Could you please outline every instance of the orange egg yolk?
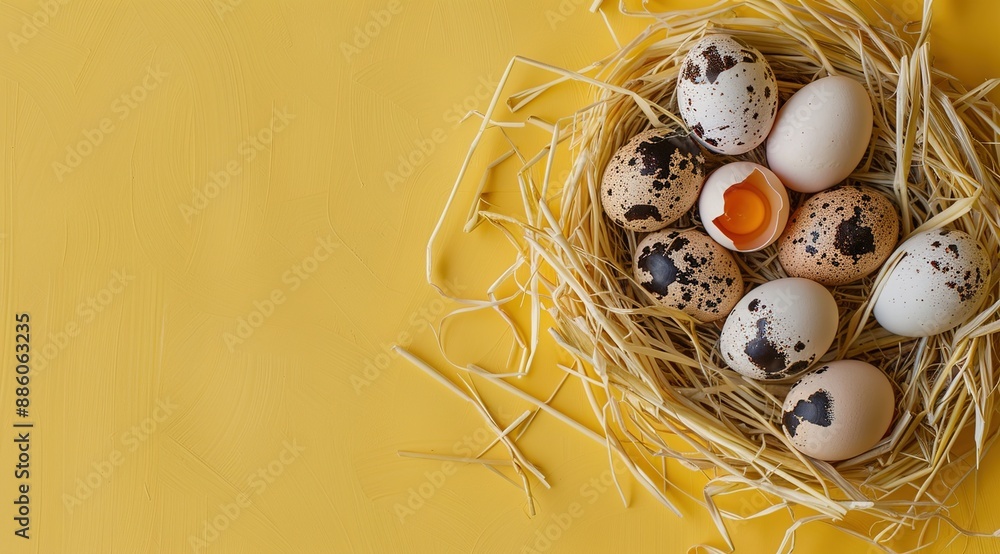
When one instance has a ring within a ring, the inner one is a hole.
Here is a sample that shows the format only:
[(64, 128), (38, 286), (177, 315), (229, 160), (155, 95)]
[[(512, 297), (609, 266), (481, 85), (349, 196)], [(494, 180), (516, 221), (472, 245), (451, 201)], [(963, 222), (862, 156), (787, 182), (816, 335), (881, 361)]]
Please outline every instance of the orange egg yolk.
[(763, 176), (757, 171), (753, 171), (745, 180), (727, 189), (724, 194), (724, 213), (713, 221), (725, 234), (736, 242), (752, 239), (766, 227), (771, 215), (770, 205), (761, 190), (762, 186), (767, 186)]

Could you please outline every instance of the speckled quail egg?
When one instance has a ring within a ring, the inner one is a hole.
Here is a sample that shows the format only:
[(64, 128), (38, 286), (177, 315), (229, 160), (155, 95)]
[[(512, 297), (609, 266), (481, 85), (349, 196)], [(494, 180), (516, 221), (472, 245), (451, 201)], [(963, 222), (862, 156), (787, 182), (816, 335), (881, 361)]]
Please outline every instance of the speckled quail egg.
[(637, 282), (662, 305), (680, 310), (701, 322), (710, 322), (725, 317), (738, 302), (743, 291), (743, 282), (738, 265), (729, 252), (698, 230), (674, 230), (666, 229), (649, 234), (639, 244), (634, 257), (633, 268)]
[(965, 322), (976, 313), (988, 293), (992, 265), (986, 250), (975, 238), (960, 230), (932, 230), (915, 235), (903, 242), (896, 250), (900, 258), (883, 282), (882, 289), (874, 304), (873, 315), (884, 328), (898, 335), (910, 337), (922, 337), (934, 335), (953, 328)]
[(843, 186), (818, 193), (806, 200), (794, 213), (778, 243), (779, 260), (787, 275), (811, 279), (825, 285), (839, 285), (854, 282), (876, 271), (892, 252), (897, 243), (899, 231), (899, 219), (893, 202), (869, 187), (857, 186)]
[(777, 111), (778, 89), (774, 73), (764, 56), (755, 48), (734, 37), (723, 34), (707, 35), (691, 47), (681, 64), (676, 88), (679, 114), (701, 143), (712, 152), (728, 155), (737, 155), (750, 151), (763, 143), (771, 129)]
[(827, 289), (814, 281), (798, 278), (783, 278), (764, 283), (746, 294), (733, 309), (723, 327), (719, 341), (719, 348), (724, 362), (732, 369), (747, 377), (763, 380), (776, 380), (794, 377), (807, 369), (830, 348), (836, 335), (839, 321), (839, 312), (835, 299)]
[(767, 164), (789, 189), (804, 192), (818, 192), (840, 183), (855, 170), (868, 148), (873, 131), (873, 108), (868, 92), (862, 84), (845, 76), (830, 76), (815, 81), (805, 86), (791, 96), (778, 113), (767, 141)]
[(891, 423), (895, 406), (893, 388), (889, 380), (881, 370), (867, 363), (856, 360), (841, 360), (829, 363), (806, 375), (792, 386), (783, 403), (782, 427), (793, 446), (807, 456), (826, 461), (836, 461), (855, 457), (871, 449), (883, 438)]
[(704, 157), (696, 142), (689, 137), (668, 129), (651, 129), (634, 137), (618, 150), (607, 165), (602, 179), (601, 198), (605, 213), (617, 224), (632, 231), (648, 232), (666, 227), (688, 212), (697, 200), (705, 179)]

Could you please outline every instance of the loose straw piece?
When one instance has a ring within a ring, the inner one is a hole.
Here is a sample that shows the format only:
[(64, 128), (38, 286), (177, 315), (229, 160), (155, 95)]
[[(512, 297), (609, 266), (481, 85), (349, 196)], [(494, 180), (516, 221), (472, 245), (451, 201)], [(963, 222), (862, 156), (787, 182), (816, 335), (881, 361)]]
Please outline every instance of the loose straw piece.
[(512, 466), (515, 464), (510, 460), (500, 460), (477, 458), (450, 456), (407, 451), (398, 451), (397, 454), (401, 457), (406, 457), (413, 458), (455, 462), (469, 464), (478, 464), (490, 466)]

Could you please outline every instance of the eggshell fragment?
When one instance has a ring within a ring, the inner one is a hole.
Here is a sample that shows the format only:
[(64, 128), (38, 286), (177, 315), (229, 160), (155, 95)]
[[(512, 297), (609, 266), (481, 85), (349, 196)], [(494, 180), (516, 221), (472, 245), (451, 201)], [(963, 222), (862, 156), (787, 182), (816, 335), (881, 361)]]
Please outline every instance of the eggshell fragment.
[(705, 234), (696, 230), (671, 230), (667, 229), (649, 234), (638, 245), (633, 264), (634, 273), (639, 284), (664, 306), (678, 309), (702, 322), (711, 322), (726, 316), (738, 302), (743, 291), (743, 282), (739, 267), (729, 252), (713, 241)]
[(785, 231), (778, 241), (779, 262), (789, 276), (807, 278), (829, 286), (847, 284), (858, 280), (877, 270), (892, 252), (897, 243), (899, 231), (899, 219), (893, 202), (869, 187), (855, 186), (843, 186), (818, 193), (805, 201), (793, 214)]
[(671, 224), (690, 210), (696, 201), (705, 179), (704, 157), (695, 140), (669, 129), (650, 129), (634, 137), (618, 150), (607, 165), (602, 179), (601, 198), (605, 213), (617, 224), (627, 229), (643, 232), (658, 230)]
[(856, 360), (842, 360), (829, 363), (806, 375), (792, 386), (783, 403), (782, 427), (795, 448), (807, 456), (826, 461), (836, 461), (855, 457), (871, 449), (882, 439), (891, 424), (895, 404), (893, 388), (889, 380), (881, 370), (867, 363)]
[(924, 337), (941, 333), (964, 323), (976, 313), (988, 293), (992, 265), (986, 250), (976, 239), (964, 232), (956, 230), (932, 230), (912, 236), (897, 248), (900, 258), (883, 282), (882, 289), (874, 304), (873, 315), (884, 328), (898, 335), (910, 337)]
[(732, 36), (720, 34), (706, 36), (693, 46), (682, 61), (677, 84), (678, 111), (685, 122), (704, 146), (714, 152), (727, 155), (737, 155), (750, 151), (764, 142), (773, 124), (777, 109), (778, 91), (775, 75), (764, 56), (755, 48)]

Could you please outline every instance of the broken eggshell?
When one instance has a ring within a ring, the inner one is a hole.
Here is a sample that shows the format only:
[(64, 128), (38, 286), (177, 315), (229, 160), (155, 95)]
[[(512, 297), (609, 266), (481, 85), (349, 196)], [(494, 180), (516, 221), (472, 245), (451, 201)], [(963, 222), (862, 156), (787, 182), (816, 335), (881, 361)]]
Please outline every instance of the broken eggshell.
[(788, 220), (790, 208), (787, 192), (778, 177), (766, 167), (752, 162), (733, 162), (719, 168), (709, 176), (701, 192), (699, 200), (699, 209), (703, 225), (710, 236), (725, 248), (741, 252), (749, 252), (762, 249), (776, 241), (783, 231)]
[(841, 360), (831, 362), (806, 375), (792, 386), (783, 403), (782, 427), (795, 449), (811, 457), (826, 461), (837, 461), (855, 457), (871, 449), (883, 438), (891, 423), (895, 406), (893, 388), (887, 377), (879, 368), (858, 360)]

